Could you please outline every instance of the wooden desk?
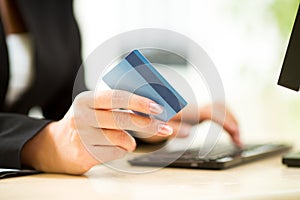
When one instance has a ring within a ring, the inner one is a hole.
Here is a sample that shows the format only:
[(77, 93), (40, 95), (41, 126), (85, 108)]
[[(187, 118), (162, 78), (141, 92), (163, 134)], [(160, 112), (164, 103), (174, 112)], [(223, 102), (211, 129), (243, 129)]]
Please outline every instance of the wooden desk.
[(51, 174), (43, 174), (14, 178), (0, 180), (0, 200), (23, 199), (118, 199), (178, 199), (255, 199), (300, 199), (300, 168), (288, 168), (281, 164), (281, 156), (276, 156), (271, 158), (222, 171), (182, 169), (175, 169), (167, 168), (159, 170), (155, 172), (137, 175), (118, 172), (105, 166), (97, 166), (92, 169), (84, 176), (74, 176)]

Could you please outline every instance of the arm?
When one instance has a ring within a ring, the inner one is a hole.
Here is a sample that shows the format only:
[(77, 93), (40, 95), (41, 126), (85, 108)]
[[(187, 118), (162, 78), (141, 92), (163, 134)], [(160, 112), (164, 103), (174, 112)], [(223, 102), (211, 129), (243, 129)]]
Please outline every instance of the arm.
[[(120, 112), (118, 108), (132, 110), (149, 114), (158, 114), (162, 112), (162, 108), (157, 104), (149, 99), (123, 91), (101, 91), (96, 93), (90, 92), (83, 92), (77, 96), (69, 110), (61, 120), (49, 123), (46, 122), (38, 128), (30, 121), (26, 121), (20, 122), (20, 129), (10, 129), (13, 123), (13, 120), (3, 125), (1, 136), (5, 137), (11, 140), (10, 144), (14, 144), (17, 139), (24, 137), (18, 134), (26, 134), (26, 139), (23, 139), (18, 146), (18, 152), (15, 156), (13, 150), (9, 152), (4, 150), (1, 153), (8, 158), (13, 154), (19, 165), (8, 165), (12, 167), (21, 165), (19, 160), (21, 155), (22, 164), (44, 172), (64, 173), (80, 175), (84, 173), (96, 164), (107, 162), (124, 156), (135, 149), (135, 140), (125, 130), (144, 132), (144, 137), (151, 135), (158, 135), (166, 137), (172, 134), (172, 128), (163, 122), (147, 117), (126, 112)], [(28, 128), (30, 133), (22, 131)], [(36, 131), (30, 131), (32, 129)]]

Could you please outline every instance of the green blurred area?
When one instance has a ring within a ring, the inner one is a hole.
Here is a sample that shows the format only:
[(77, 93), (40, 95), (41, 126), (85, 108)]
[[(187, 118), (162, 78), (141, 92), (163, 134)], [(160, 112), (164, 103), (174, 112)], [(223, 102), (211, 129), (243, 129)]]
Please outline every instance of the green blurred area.
[(278, 28), (280, 32), (284, 38), (289, 36), (291, 32), (296, 15), (298, 6), (300, 1), (298, 0), (273, 0), (270, 5), (270, 10), (273, 14), (275, 18), (276, 23), (277, 21)]
[[(268, 67), (267, 70), (263, 73), (250, 65), (245, 64), (240, 66), (240, 75), (244, 81), (248, 80), (250, 84), (253, 83), (253, 79), (255, 79), (255, 84), (260, 86), (253, 87), (257, 92), (255, 98), (260, 99), (257, 101), (263, 105), (264, 112), (268, 118), (263, 120), (266, 121), (269, 119), (270, 127), (276, 127), (278, 133), (287, 135), (287, 138), (295, 138), (299, 135), (300, 125), (299, 121), (300, 115), (300, 102), (299, 100), (300, 94), (281, 87), (276, 85), (280, 70), (285, 54), (287, 45), (292, 31), (300, 0), (272, 0), (250, 1), (231, 0), (230, 9), (231, 13), (237, 22), (242, 18), (243, 22), (243, 28), (248, 31), (249, 37), (253, 37), (251, 29), (257, 29), (262, 27), (257, 26), (257, 20), (262, 21), (265, 26), (273, 27), (273, 31), (278, 33), (278, 44), (274, 44), (274, 54), (279, 56), (272, 59), (277, 59), (274, 66)], [(273, 74), (270, 76), (266, 76), (266, 74)]]
[[(283, 39), (290, 38), (293, 26), (296, 16), (300, 0), (273, 0), (273, 1), (270, 6), (270, 10), (273, 14), (277, 23), (279, 33), (280, 33)], [(292, 132), (292, 130), (300, 130), (299, 117), (300, 106), (300, 102), (299, 99), (290, 99), (287, 101), (281, 103), (287, 103), (288, 105), (288, 117), (287, 115), (288, 120), (292, 126), (292, 127), (289, 126), (287, 130), (288, 132)]]
[[(232, 15), (238, 18), (244, 15), (248, 12), (247, 9), (251, 9), (251, 16), (252, 14), (251, 20), (253, 20), (253, 17), (260, 15), (260, 17), (265, 17), (271, 14), (271, 20), (276, 23), (281, 34), (285, 38), (289, 36), (291, 32), (296, 15), (298, 6), (300, 2), (300, 0), (268, 0), (270, 1), (264, 0), (259, 1), (247, 0), (243, 1), (239, 0), (229, 0), (229, 5), (230, 11)], [(265, 15), (261, 15), (261, 8), (263, 8)], [(257, 10), (253, 10), (253, 5), (256, 5)]]

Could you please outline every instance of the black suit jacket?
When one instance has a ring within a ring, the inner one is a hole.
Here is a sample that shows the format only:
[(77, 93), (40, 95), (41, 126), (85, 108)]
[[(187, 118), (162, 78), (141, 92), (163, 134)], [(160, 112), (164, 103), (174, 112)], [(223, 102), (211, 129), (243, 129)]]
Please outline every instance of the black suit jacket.
[[(81, 46), (79, 30), (74, 17), (72, 0), (16, 0), (17, 5), (27, 28), (32, 37), (35, 51), (34, 56), (35, 77), (34, 82), (30, 88), (12, 105), (8, 107), (4, 102), (9, 79), (9, 64), (4, 32), (2, 24), (0, 19), (0, 167), (15, 168), (21, 168), (20, 157), (20, 153), (24, 144), (44, 127), (51, 120), (58, 120), (62, 118), (72, 103), (72, 97), (74, 81), (81, 64)], [(47, 120), (38, 120), (27, 117), (26, 113), (34, 106), (39, 106), (43, 109), (43, 114)], [(78, 75), (74, 93), (75, 95), (85, 89), (82, 69)]]

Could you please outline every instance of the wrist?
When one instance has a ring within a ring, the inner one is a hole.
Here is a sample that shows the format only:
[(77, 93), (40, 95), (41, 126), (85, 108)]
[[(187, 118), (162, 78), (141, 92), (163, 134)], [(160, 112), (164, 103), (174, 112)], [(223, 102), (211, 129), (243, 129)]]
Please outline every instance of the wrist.
[(21, 163), (26, 166), (31, 167), (37, 170), (44, 171), (44, 160), (47, 159), (51, 162), (50, 160), (53, 158), (53, 154), (55, 154), (55, 150), (51, 149), (53, 142), (54, 144), (53, 138), (53, 134), (55, 131), (58, 122), (52, 122), (47, 125), (39, 132), (25, 144), (21, 152)]
[(33, 168), (39, 171), (57, 173), (65, 173), (69, 174), (80, 175), (84, 173), (88, 170), (95, 165), (99, 163), (99, 161), (93, 158), (90, 154), (85, 148), (80, 139), (74, 126), (71, 120), (62, 119), (61, 121), (53, 122), (44, 127), (39, 133), (25, 144), (23, 149), (21, 153), (21, 160), (22, 164)]

